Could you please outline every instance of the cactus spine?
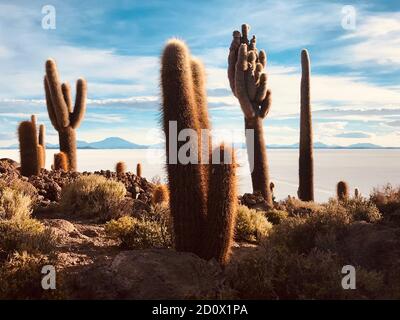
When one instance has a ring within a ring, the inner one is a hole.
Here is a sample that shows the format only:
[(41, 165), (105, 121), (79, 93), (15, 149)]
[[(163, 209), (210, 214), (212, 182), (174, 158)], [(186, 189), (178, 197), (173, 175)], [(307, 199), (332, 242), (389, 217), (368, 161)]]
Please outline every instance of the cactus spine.
[(46, 61), (46, 75), (44, 79), (44, 83), (48, 113), (52, 124), (58, 132), (59, 136), (60, 150), (67, 155), (69, 170), (76, 171), (77, 167), (76, 142), (76, 133), (75, 129), (79, 126), (84, 116), (86, 108), (86, 96), (87, 92), (85, 80), (81, 78), (77, 80), (76, 90), (75, 107), (72, 106), (72, 100), (70, 86), (66, 83), (60, 84), (59, 77), (55, 61), (51, 59)]
[(348, 199), (349, 195), (349, 189), (348, 184), (344, 181), (339, 181), (337, 185), (337, 197), (339, 201), (343, 201), (347, 199)]
[[(191, 129), (197, 133), (195, 141), (190, 141), (197, 146), (196, 152), (198, 156), (200, 150), (207, 150), (206, 156), (210, 158), (210, 146), (202, 148), (206, 140), (201, 139), (201, 129), (208, 129), (209, 125), (206, 103), (206, 95), (204, 87), (204, 70), (202, 65), (193, 60), (186, 45), (181, 41), (173, 39), (167, 43), (162, 56), (161, 81), (162, 91), (162, 121), (166, 139), (167, 170), (169, 183), (170, 208), (174, 223), (175, 239), (175, 246), (178, 251), (187, 251), (192, 252), (204, 258), (216, 258), (222, 265), (228, 261), (232, 237), (235, 214), (235, 200), (236, 194), (234, 176), (235, 167), (234, 163), (220, 164), (211, 165), (194, 163), (182, 164), (169, 153), (176, 147), (172, 144), (177, 143), (177, 151), (188, 141), (174, 141), (177, 137), (170, 137), (170, 125), (172, 121), (176, 121), (178, 133), (183, 129)], [(212, 238), (207, 237), (212, 234)]]
[(258, 51), (256, 47), (256, 38), (254, 35), (249, 42), (248, 35), (250, 28), (246, 23), (242, 27), (242, 34), (238, 31), (234, 31), (228, 59), (228, 77), (231, 89), (233, 93), (237, 98), (244, 114), (246, 134), (246, 142), (250, 165), (252, 181), (253, 192), (260, 191), (267, 203), (272, 206), (272, 196), (269, 184), (269, 172), (265, 140), (264, 139), (263, 120), (269, 112), (271, 105), (271, 92), (267, 87), (267, 75), (265, 71), (267, 60), (265, 50)]
[(21, 122), (18, 128), (18, 132), (20, 151), (21, 173), (24, 176), (38, 175), (40, 173), (42, 157), (40, 154), (40, 147), (41, 147), (38, 143), (38, 138), (36, 128), (36, 118), (33, 114), (30, 121), (25, 121)]
[(55, 170), (59, 170), (68, 171), (68, 160), (67, 156), (64, 152), (54, 153), (54, 162), (53, 169)]
[(301, 79), (301, 96), (300, 129), (299, 164), (299, 186), (298, 195), (301, 200), (306, 201), (314, 201), (314, 192), (313, 169), (313, 139), (312, 120), (310, 98), (310, 61), (308, 51), (303, 49), (301, 53), (302, 76)]

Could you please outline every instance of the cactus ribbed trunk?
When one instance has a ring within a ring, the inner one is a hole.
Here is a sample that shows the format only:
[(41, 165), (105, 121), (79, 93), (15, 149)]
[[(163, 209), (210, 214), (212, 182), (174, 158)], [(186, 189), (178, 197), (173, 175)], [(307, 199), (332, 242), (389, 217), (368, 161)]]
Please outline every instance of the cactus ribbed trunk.
[[(208, 259), (214, 258), (222, 265), (226, 265), (229, 259), (233, 241), (236, 217), (237, 198), (235, 168), (236, 164), (232, 150), (222, 147), (214, 149), (214, 152), (220, 153), (221, 164), (212, 164), (210, 167), (208, 203), (207, 212), (207, 227), (203, 242), (203, 258)], [(223, 159), (224, 151), (231, 154), (231, 160)]]
[[(260, 191), (267, 203), (272, 203), (272, 194), (270, 189), (268, 161), (267, 158), (266, 145), (264, 140), (263, 125), (263, 119), (258, 117), (251, 119), (245, 119), (245, 130), (253, 130), (254, 134), (254, 139), (253, 143), (246, 143), (248, 156), (254, 158), (249, 160), (251, 165), (253, 161), (253, 165), (251, 168), (250, 166), (251, 174), (253, 191)], [(250, 150), (251, 147), (254, 150)]]
[(301, 56), (302, 73), (301, 84), (301, 96), (300, 129), (299, 171), (299, 186), (298, 195), (301, 200), (306, 201), (314, 201), (313, 160), (313, 143), (312, 120), (310, 98), (310, 62), (307, 50), (303, 50)]
[(77, 169), (76, 142), (76, 131), (70, 127), (66, 127), (58, 131), (59, 135), (60, 151), (67, 155), (68, 165), (69, 170), (74, 171), (78, 170)]
[[(163, 52), (161, 75), (163, 98), (162, 108), (163, 126), (166, 137), (167, 157), (167, 167), (169, 186), (170, 208), (173, 218), (175, 237), (175, 250), (192, 252), (201, 255), (200, 241), (206, 216), (206, 204), (202, 188), (203, 184), (200, 164), (181, 164), (179, 160), (170, 158), (170, 151), (174, 149), (174, 145), (170, 145), (170, 139), (169, 128), (171, 121), (176, 121), (178, 134), (182, 129), (192, 129), (198, 132), (199, 123), (196, 115), (190, 56), (188, 50), (184, 44), (177, 40), (171, 40)], [(177, 151), (186, 143), (177, 141)], [(177, 137), (172, 137), (173, 141)]]
[[(201, 138), (201, 129), (209, 129), (204, 69), (200, 63), (192, 58), (187, 47), (181, 40), (170, 40), (164, 50), (162, 60), (161, 76), (162, 98), (162, 120), (166, 141), (167, 170), (169, 185), (170, 210), (174, 224), (175, 246), (176, 250), (192, 252), (205, 259), (215, 258), (222, 264), (226, 264), (229, 259), (230, 249), (232, 244), (235, 221), (236, 192), (235, 169), (235, 164), (231, 162), (210, 165), (204, 163), (192, 162), (192, 157), (187, 164), (182, 157), (176, 157), (173, 151), (179, 152), (183, 146), (187, 146), (188, 140), (178, 142), (174, 132), (170, 132), (170, 125), (176, 125), (178, 135), (184, 129), (190, 129), (192, 133), (197, 133), (197, 136), (190, 135), (191, 146), (190, 151), (195, 156), (200, 156), (200, 150), (204, 150), (204, 157), (211, 158), (211, 148), (205, 144), (212, 139), (208, 136)], [(221, 152), (220, 148), (215, 152)]]
[(245, 128), (254, 130), (254, 139), (249, 138), (249, 132), (246, 132), (246, 141), (252, 180), (253, 192), (260, 192), (269, 206), (273, 206), (272, 195), (269, 185), (269, 177), (266, 146), (265, 147), (262, 120), (267, 116), (271, 106), (271, 92), (268, 88), (267, 83), (267, 75), (265, 71), (267, 61), (267, 57), (264, 50), (259, 51), (256, 47), (256, 37), (254, 36), (249, 40), (249, 34), (250, 26), (246, 24), (242, 24), (242, 32), (234, 31), (228, 58), (228, 77), (231, 89), (233, 93), (238, 100), (245, 118)]

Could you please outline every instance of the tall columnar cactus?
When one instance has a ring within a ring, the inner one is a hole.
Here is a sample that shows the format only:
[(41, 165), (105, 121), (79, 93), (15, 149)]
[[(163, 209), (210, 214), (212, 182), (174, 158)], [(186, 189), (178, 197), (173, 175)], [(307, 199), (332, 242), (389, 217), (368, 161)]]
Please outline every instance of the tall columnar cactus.
[[(235, 166), (234, 162), (219, 164), (207, 165), (205, 160), (201, 163), (190, 163), (184, 164), (174, 157), (171, 151), (175, 149), (179, 150), (188, 141), (176, 141), (176, 137), (170, 136), (170, 125), (175, 121), (178, 133), (185, 129), (192, 129), (198, 136), (192, 138), (199, 149), (190, 150), (199, 155), (205, 140), (200, 137), (200, 130), (209, 128), (204, 81), (205, 77), (202, 65), (192, 58), (186, 45), (181, 41), (173, 39), (167, 43), (162, 56), (161, 81), (162, 91), (162, 121), (166, 139), (167, 170), (169, 185), (170, 210), (173, 217), (175, 240), (175, 246), (178, 251), (187, 251), (192, 252), (204, 258), (216, 258), (222, 265), (228, 261), (230, 248), (232, 240), (235, 215), (236, 195)], [(211, 153), (206, 151), (206, 156), (210, 159)], [(211, 150), (206, 146), (204, 150)], [(232, 154), (228, 150), (224, 153)], [(218, 148), (216, 152), (221, 152)]]
[(349, 198), (349, 188), (348, 184), (344, 181), (339, 181), (337, 185), (337, 197), (339, 201), (343, 201)]
[(87, 96), (86, 81), (82, 78), (78, 79), (76, 87), (76, 95), (74, 108), (72, 105), (72, 100), (70, 86), (66, 83), (60, 84), (59, 77), (55, 61), (49, 58), (46, 63), (46, 75), (44, 81), (48, 113), (52, 124), (58, 132), (59, 136), (60, 150), (67, 155), (69, 166), (69, 170), (76, 171), (77, 167), (76, 142), (76, 134), (75, 130), (80, 124), (84, 116), (86, 108), (86, 94)]
[(19, 145), (20, 149), (21, 174), (24, 176), (38, 175), (40, 171), (41, 167), (38, 144), (38, 138), (36, 130), (36, 122), (33, 116), (31, 121), (25, 121), (21, 122), (18, 128)]
[(272, 206), (272, 195), (269, 185), (269, 173), (266, 146), (264, 139), (263, 120), (269, 112), (271, 105), (271, 92), (267, 87), (267, 75), (265, 71), (267, 60), (266, 54), (264, 50), (259, 51), (256, 47), (256, 38), (254, 35), (250, 41), (247, 36), (250, 28), (246, 23), (242, 27), (242, 34), (238, 31), (234, 31), (228, 59), (228, 76), (231, 89), (239, 102), (245, 118), (246, 140), (251, 172), (253, 192), (260, 191), (268, 204)]
[(299, 184), (298, 195), (301, 200), (306, 201), (314, 201), (313, 153), (313, 139), (312, 120), (310, 98), (310, 61), (308, 52), (304, 49), (301, 53), (302, 76), (301, 79), (301, 91), (300, 134), (299, 166)]

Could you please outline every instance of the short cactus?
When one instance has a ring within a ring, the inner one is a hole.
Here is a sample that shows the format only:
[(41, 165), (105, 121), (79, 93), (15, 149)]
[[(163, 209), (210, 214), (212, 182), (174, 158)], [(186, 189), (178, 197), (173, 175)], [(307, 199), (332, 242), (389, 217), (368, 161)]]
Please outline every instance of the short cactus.
[[(204, 141), (200, 134), (201, 129), (208, 129), (209, 125), (206, 104), (207, 99), (204, 87), (199, 88), (198, 84), (204, 84), (204, 68), (192, 58), (187, 47), (182, 41), (174, 39), (168, 42), (163, 52), (161, 72), (162, 102), (162, 121), (167, 143), (167, 169), (169, 185), (170, 209), (173, 218), (176, 250), (192, 252), (206, 259), (215, 258), (222, 264), (227, 264), (233, 235), (233, 226), (235, 222), (236, 189), (235, 172), (235, 165), (233, 161), (220, 164), (194, 163), (183, 164), (170, 158), (170, 147), (169, 127), (172, 121), (176, 121), (178, 133), (183, 129), (191, 129), (198, 133), (197, 138), (197, 154), (200, 155)], [(178, 150), (185, 142), (177, 141)], [(227, 154), (232, 154), (226, 147)], [(204, 149), (209, 152), (210, 147)], [(212, 154), (208, 153), (209, 159)], [(217, 154), (221, 151), (217, 149)]]
[[(28, 177), (34, 175), (38, 175), (41, 169), (41, 165), (39, 156), (38, 139), (36, 131), (36, 125), (35, 121), (24, 121), (19, 124), (18, 131), (20, 154), (21, 174)], [(31, 120), (35, 120), (34, 118)]]
[(298, 195), (301, 200), (306, 201), (314, 201), (313, 151), (313, 143), (312, 120), (310, 98), (310, 60), (307, 50), (302, 50), (301, 56), (302, 74), (301, 82), (300, 129), (299, 161), (299, 184)]
[(343, 201), (347, 199), (348, 199), (349, 195), (349, 188), (348, 184), (344, 181), (339, 181), (337, 185), (337, 197), (339, 201)]
[(116, 163), (116, 172), (118, 176), (121, 176), (125, 174), (126, 170), (126, 166), (125, 162), (121, 162), (123, 161)]
[(67, 156), (64, 152), (54, 153), (54, 162), (53, 169), (55, 170), (59, 170), (68, 171), (68, 160)]
[(75, 130), (80, 124), (84, 116), (86, 108), (86, 82), (83, 78), (77, 79), (75, 105), (73, 108), (72, 104), (71, 91), (69, 85), (65, 83), (61, 84), (59, 80), (59, 77), (55, 61), (51, 59), (46, 61), (46, 75), (44, 79), (44, 84), (46, 96), (47, 108), (50, 119), (54, 127), (58, 132), (59, 136), (60, 150), (66, 154), (68, 159), (68, 166), (70, 171), (76, 171), (77, 167), (76, 134)]
[(138, 177), (142, 177), (142, 168), (141, 163), (138, 163), (136, 167), (136, 174)]
[(269, 172), (265, 140), (264, 139), (263, 120), (269, 112), (271, 105), (271, 92), (267, 87), (267, 75), (265, 71), (267, 60), (266, 54), (264, 50), (259, 51), (256, 47), (256, 38), (254, 35), (251, 40), (248, 39), (249, 25), (243, 23), (242, 28), (242, 34), (238, 31), (234, 31), (228, 59), (228, 77), (231, 89), (239, 102), (245, 118), (246, 142), (249, 159), (253, 159), (250, 164), (253, 192), (260, 191), (268, 204), (272, 206), (272, 195), (269, 186)]
[(31, 121), (24, 121), (20, 123), (18, 130), (19, 143), (20, 147), (21, 169), (21, 174), (25, 176), (37, 175), (40, 173), (40, 169), (45, 167), (45, 148), (44, 144), (45, 136), (45, 132), (44, 125), (40, 125), (39, 135), (37, 131), (36, 115), (31, 115)]

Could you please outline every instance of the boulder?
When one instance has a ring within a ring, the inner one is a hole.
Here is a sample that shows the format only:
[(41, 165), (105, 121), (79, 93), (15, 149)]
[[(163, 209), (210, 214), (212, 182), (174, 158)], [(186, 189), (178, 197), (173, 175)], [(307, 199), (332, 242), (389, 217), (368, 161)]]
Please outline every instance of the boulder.
[(109, 264), (96, 265), (81, 273), (75, 283), (76, 291), (80, 296), (72, 298), (86, 299), (90, 298), (103, 299), (186, 299), (207, 298), (212, 299), (219, 298), (227, 290), (224, 284), (224, 278), (221, 269), (217, 263), (213, 261), (208, 262), (190, 253), (177, 252), (171, 249), (148, 249), (142, 250), (121, 251)]

